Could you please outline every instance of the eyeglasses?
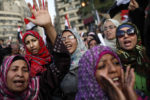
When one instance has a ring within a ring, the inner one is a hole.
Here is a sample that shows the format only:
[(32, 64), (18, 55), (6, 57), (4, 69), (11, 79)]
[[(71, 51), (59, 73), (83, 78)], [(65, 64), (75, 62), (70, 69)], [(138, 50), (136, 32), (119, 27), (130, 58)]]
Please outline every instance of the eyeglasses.
[(117, 31), (117, 37), (121, 38), (124, 37), (125, 33), (126, 33), (130, 36), (132, 36), (136, 34), (135, 29), (133, 28), (131, 28), (126, 31), (121, 30)]
[(75, 39), (76, 38), (72, 35), (67, 36), (69, 37), (62, 37), (61, 39), (62, 41), (66, 41), (66, 39), (73, 40), (71, 39)]
[(104, 27), (104, 31), (108, 30), (109, 29), (113, 29), (117, 27), (113, 25), (111, 25), (107, 27)]

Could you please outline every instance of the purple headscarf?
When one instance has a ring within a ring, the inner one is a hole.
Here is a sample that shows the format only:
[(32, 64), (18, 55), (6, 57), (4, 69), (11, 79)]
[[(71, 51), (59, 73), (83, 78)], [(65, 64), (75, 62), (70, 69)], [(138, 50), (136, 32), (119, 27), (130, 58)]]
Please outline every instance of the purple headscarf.
[(88, 50), (82, 57), (79, 62), (78, 79), (78, 92), (76, 96), (76, 100), (108, 100), (108, 98), (104, 92), (101, 88), (96, 79), (95, 74), (97, 64), (102, 56), (103, 55), (107, 54), (111, 54), (112, 56), (116, 57), (118, 61), (119, 61), (121, 66), (122, 66), (120, 60), (117, 55), (111, 48), (103, 46), (96, 46), (93, 48)]
[(8, 71), (10, 67), (13, 62), (13, 60), (17, 57), (22, 57), (17, 59), (19, 60), (20, 59), (21, 59), (26, 61), (29, 69), (30, 71), (30, 66), (27, 59), (24, 57), (20, 55), (12, 55), (14, 56), (10, 56), (6, 59), (4, 61), (0, 68), (0, 100), (37, 100), (38, 95), (39, 91), (39, 77), (37, 77), (33, 78), (29, 77), (30, 78), (29, 83), (27, 88), (24, 92), (19, 95), (19, 94), (16, 95), (15, 93), (8, 90), (6, 80)]

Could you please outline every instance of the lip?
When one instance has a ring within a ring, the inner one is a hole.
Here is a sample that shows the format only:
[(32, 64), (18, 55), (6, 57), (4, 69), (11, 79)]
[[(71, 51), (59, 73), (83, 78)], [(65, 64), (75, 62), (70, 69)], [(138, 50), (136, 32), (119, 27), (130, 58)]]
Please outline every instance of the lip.
[(126, 40), (125, 42), (124, 40), (124, 45), (127, 47), (131, 46), (131, 42), (132, 43), (130, 40)]
[(120, 84), (120, 77), (115, 77), (113, 78), (112, 79), (112, 80), (115, 84), (116, 86), (120, 86), (121, 82)]
[(25, 81), (23, 80), (14, 80), (13, 83), (18, 87), (20, 87), (24, 86)]
[(67, 51), (68, 49), (69, 51), (72, 47), (72, 45), (70, 44), (66, 44)]

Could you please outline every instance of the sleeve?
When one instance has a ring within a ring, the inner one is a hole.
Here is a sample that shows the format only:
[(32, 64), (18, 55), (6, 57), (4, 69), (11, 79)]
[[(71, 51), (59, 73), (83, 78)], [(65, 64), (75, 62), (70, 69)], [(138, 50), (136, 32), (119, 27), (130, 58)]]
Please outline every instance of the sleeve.
[(59, 87), (60, 83), (64, 76), (68, 73), (70, 65), (70, 55), (68, 51), (65, 46), (61, 40), (61, 36), (58, 35), (56, 39), (55, 43), (51, 52), (53, 63), (50, 64), (47, 71), (43, 72), (41, 76), (40, 77), (40, 90), (39, 97), (43, 99), (43, 100), (47, 100), (51, 98), (53, 94), (54, 95), (61, 96), (62, 94)]

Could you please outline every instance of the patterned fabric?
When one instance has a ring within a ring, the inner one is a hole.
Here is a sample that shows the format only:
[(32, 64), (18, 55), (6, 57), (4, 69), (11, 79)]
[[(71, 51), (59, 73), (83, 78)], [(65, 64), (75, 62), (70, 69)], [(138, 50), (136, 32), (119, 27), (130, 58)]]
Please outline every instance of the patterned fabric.
[(105, 54), (110, 54), (116, 58), (117, 58), (120, 63), (121, 66), (121, 64), (120, 59), (118, 57), (114, 51), (113, 53), (113, 50), (108, 47), (102, 46), (97, 46), (93, 47), (94, 48), (88, 50), (82, 57), (79, 62), (78, 77), (78, 92), (76, 98), (76, 100), (107, 100), (108, 98), (104, 92), (101, 88), (96, 79), (95, 76), (96, 67), (101, 57)]
[(77, 47), (75, 51), (71, 56), (71, 63), (69, 71), (65, 76), (62, 81), (61, 84), (61, 89), (63, 90), (64, 94), (64, 96), (65, 100), (74, 100), (75, 98), (76, 93), (77, 91), (78, 75), (78, 63), (80, 59), (83, 54), (87, 49), (84, 44), (81, 38), (78, 33), (73, 31), (74, 30), (64, 30), (62, 33), (62, 34), (66, 31), (70, 31), (75, 37), (77, 40)]
[[(38, 95), (39, 91), (39, 77), (33, 78), (30, 77), (30, 78), (29, 82), (28, 87), (24, 92), (19, 95), (20, 94), (15, 94), (14, 92), (10, 92), (7, 87), (6, 84), (6, 78), (8, 70), (13, 62), (13, 59), (19, 56), (20, 55), (16, 55), (8, 57), (6, 60), (5, 59), (1, 67), (0, 68), (0, 100), (37, 100)], [(22, 56), (21, 57), (26, 61), (28, 65), (30, 71), (30, 66), (27, 60), (27, 59)]]
[[(49, 52), (47, 48), (44, 43), (43, 39), (41, 39), (43, 38), (39, 35), (40, 34), (35, 31), (31, 30), (32, 31), (27, 31), (25, 34), (24, 32), (23, 41), (26, 51), (26, 55), (25, 55), (29, 60), (31, 63), (31, 75), (33, 78), (36, 74), (41, 73), (44, 71), (47, 71), (45, 70), (47, 69), (42, 66), (48, 64), (51, 62), (51, 57)], [(37, 55), (32, 55), (31, 52), (29, 52), (25, 44), (25, 38), (29, 35), (31, 35), (37, 38), (39, 41), (41, 49), (39, 51)]]
[(135, 69), (136, 80), (135, 87), (135, 88), (140, 90), (143, 91), (148, 94), (150, 95), (150, 92), (148, 93), (148, 88), (150, 88), (150, 84), (148, 82), (148, 77), (150, 76), (149, 72), (150, 74), (150, 61), (147, 56), (146, 56), (144, 47), (141, 45), (141, 41), (140, 34), (137, 28), (134, 24), (129, 23), (125, 23), (121, 25), (117, 28), (117, 31), (122, 28), (121, 27), (125, 26), (123, 27), (129, 26), (135, 28), (137, 37), (137, 42), (136, 47), (129, 51), (125, 50), (123, 50), (120, 46), (118, 41), (118, 37), (117, 40), (117, 53), (120, 58), (123, 65), (123, 66), (128, 67), (126, 66), (131, 65), (131, 67)]
[(66, 32), (64, 31), (69, 31), (76, 37), (78, 45), (77, 46), (76, 50), (75, 51), (71, 56), (71, 65), (70, 70), (72, 70), (78, 67), (78, 63), (81, 57), (87, 49), (85, 46), (84, 42), (83, 41), (78, 33), (70, 29), (66, 30), (65, 29), (62, 33)]

